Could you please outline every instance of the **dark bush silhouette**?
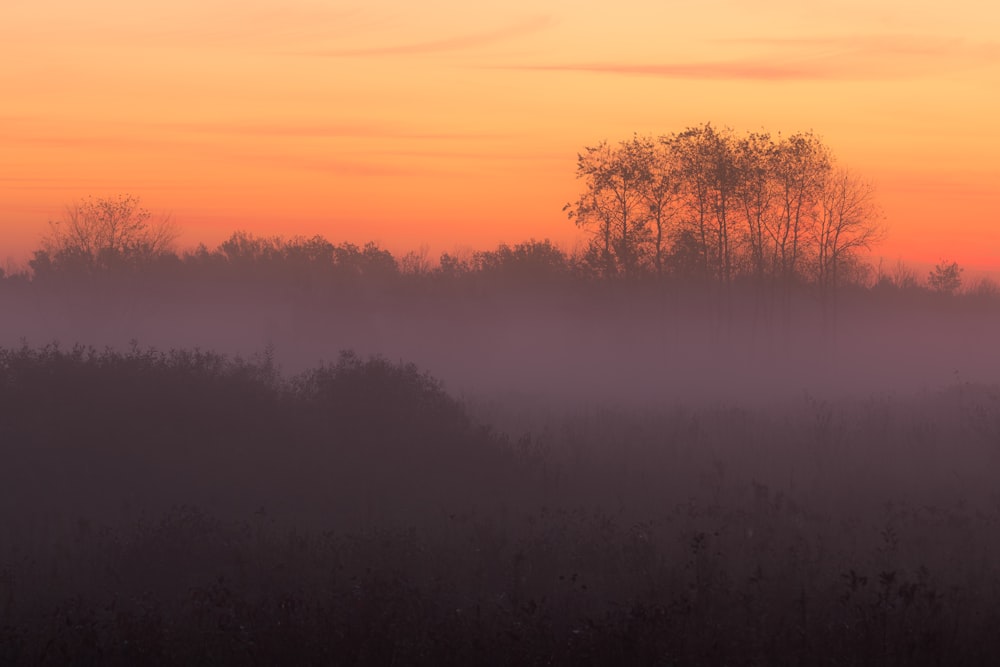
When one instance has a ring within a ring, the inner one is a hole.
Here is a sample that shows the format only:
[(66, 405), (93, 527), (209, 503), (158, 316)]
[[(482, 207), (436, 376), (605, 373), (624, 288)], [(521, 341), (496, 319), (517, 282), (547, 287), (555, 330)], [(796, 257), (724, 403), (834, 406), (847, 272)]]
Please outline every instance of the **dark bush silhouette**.
[[(283, 503), (307, 516), (342, 511), (345, 491), (394, 477), (400, 495), (423, 488), (413, 507), (432, 497), (499, 471), (487, 463), (500, 455), (501, 444), (476, 426), (438, 384), (412, 367), (346, 354), (335, 364), (321, 367), (289, 381), (282, 379), (269, 360), (249, 361), (196, 351), (158, 352), (136, 348), (127, 353), (79, 347), (67, 350), (49, 346), (0, 351), (0, 428), (9, 484), (30, 483), (17, 474), (38, 468), (59, 481), (51, 502), (72, 497), (82, 510), (108, 511), (124, 500), (159, 507), (226, 496), (218, 511), (235, 512), (232, 500), (260, 505)], [(309, 491), (297, 496), (296, 484)], [(112, 497), (124, 489), (124, 498)]]

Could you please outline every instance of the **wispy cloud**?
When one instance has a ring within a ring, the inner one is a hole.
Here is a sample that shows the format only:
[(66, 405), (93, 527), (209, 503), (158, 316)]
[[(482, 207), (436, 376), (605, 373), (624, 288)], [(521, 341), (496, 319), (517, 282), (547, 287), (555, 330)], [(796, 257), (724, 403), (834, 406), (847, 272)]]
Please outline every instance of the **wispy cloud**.
[(757, 80), (761, 81), (846, 80), (881, 80), (916, 77), (961, 68), (1000, 63), (1000, 44), (991, 42), (974, 44), (961, 39), (900, 35), (861, 36), (805, 38), (760, 38), (713, 40), (717, 43), (739, 44), (768, 47), (771, 52), (716, 60), (654, 63), (630, 62), (601, 62), (525, 65), (511, 68), (524, 70), (584, 72), (701, 80)]
[(390, 44), (368, 47), (302, 51), (298, 54), (331, 57), (387, 56), (428, 54), (473, 49), (504, 41), (543, 30), (554, 25), (554, 20), (548, 16), (535, 16), (494, 30), (471, 33), (433, 40), (398, 44)]

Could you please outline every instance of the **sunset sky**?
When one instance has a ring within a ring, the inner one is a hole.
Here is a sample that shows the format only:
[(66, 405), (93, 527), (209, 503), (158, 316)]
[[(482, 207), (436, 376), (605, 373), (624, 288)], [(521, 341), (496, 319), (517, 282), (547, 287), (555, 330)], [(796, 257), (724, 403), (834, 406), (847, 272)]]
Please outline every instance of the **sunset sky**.
[(616, 141), (638, 133), (666, 134), (708, 121), (736, 131), (817, 132), (840, 161), (876, 181), (890, 234), (878, 254), (920, 263), (954, 258), (972, 270), (1000, 270), (1000, 6), (993, 0), (801, 3), (788, 0), (592, 1), (528, 0), (483, 3), (449, 0), (342, 2), (312, 0), (88, 0), (3, 0), (0, 21), (0, 262), (23, 263), (51, 221), (81, 197), (132, 193), (158, 214), (169, 213), (183, 231), (180, 247), (217, 243), (237, 229), (288, 236), (322, 234), (333, 241), (377, 241), (396, 253), (427, 245), (432, 254), (547, 237), (570, 249), (584, 238), (561, 210), (580, 190), (574, 176), (577, 151), (602, 139)]

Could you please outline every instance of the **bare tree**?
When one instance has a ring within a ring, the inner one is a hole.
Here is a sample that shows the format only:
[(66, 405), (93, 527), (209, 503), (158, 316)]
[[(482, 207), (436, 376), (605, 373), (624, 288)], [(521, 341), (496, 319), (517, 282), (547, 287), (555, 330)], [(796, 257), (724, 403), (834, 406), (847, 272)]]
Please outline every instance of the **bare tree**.
[(818, 214), (813, 232), (816, 279), (827, 324), (835, 327), (837, 320), (837, 300), (838, 290), (845, 274), (858, 267), (860, 251), (871, 250), (874, 243), (882, 239), (884, 235), (881, 211), (875, 201), (875, 185), (844, 168), (829, 171), (822, 185)]
[(648, 240), (654, 269), (657, 277), (662, 277), (668, 242), (677, 219), (682, 198), (680, 188), (682, 180), (676, 150), (676, 136), (662, 136), (658, 138), (646, 137), (636, 137), (633, 141), (636, 160), (643, 165), (642, 172), (645, 178), (640, 185), (641, 198), (647, 208)]
[(636, 137), (613, 148), (605, 141), (594, 147), (588, 147), (578, 156), (577, 177), (586, 183), (585, 191), (575, 203), (568, 204), (563, 208), (578, 226), (595, 230), (591, 250), (600, 254), (604, 272), (607, 277), (620, 273), (626, 277), (634, 274), (639, 265), (648, 235), (649, 210), (644, 205), (643, 189), (649, 178), (650, 167), (645, 140)]
[(799, 133), (788, 137), (778, 143), (771, 156), (772, 161), (771, 170), (777, 192), (777, 214), (771, 217), (765, 227), (772, 245), (772, 262), (775, 275), (788, 286), (798, 277), (804, 246), (810, 227), (814, 223), (826, 176), (831, 168), (831, 158), (825, 145), (813, 133)]
[(912, 268), (905, 264), (901, 258), (898, 258), (893, 268), (890, 283), (895, 287), (899, 289), (913, 289), (919, 286), (916, 272)]
[(731, 279), (732, 259), (730, 236), (729, 213), (735, 188), (736, 171), (731, 148), (732, 139), (730, 130), (718, 131), (709, 123), (702, 126), (689, 128), (675, 137), (674, 148), (683, 182), (682, 189), (688, 211), (687, 224), (700, 241), (706, 280), (714, 275), (727, 285)]
[(735, 162), (739, 177), (735, 195), (737, 204), (744, 218), (745, 224), (745, 244), (749, 253), (748, 261), (750, 272), (759, 286), (762, 282), (769, 266), (764, 262), (767, 243), (765, 232), (767, 222), (774, 213), (776, 194), (772, 170), (775, 145), (768, 133), (752, 133), (737, 140), (735, 147)]
[(815, 246), (817, 254), (817, 282), (824, 294), (835, 292), (839, 285), (840, 271), (854, 260), (859, 252), (871, 249), (874, 244), (884, 238), (885, 232), (882, 222), (883, 216), (875, 200), (875, 185), (844, 168), (829, 173), (823, 184), (820, 212), (815, 231)]
[(101, 268), (146, 261), (170, 250), (179, 233), (175, 225), (166, 217), (155, 221), (148, 210), (142, 207), (138, 198), (128, 194), (115, 197), (89, 198), (68, 207), (64, 219), (50, 222), (50, 232), (42, 241), (43, 252), (54, 262), (80, 262)]

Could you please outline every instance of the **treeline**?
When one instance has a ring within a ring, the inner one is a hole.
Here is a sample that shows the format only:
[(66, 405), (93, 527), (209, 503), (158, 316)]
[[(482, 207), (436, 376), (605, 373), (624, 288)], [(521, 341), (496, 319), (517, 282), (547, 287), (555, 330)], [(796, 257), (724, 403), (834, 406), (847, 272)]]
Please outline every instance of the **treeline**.
[(201, 243), (196, 249), (179, 252), (173, 247), (180, 230), (167, 219), (155, 220), (133, 195), (84, 200), (70, 207), (63, 219), (50, 223), (50, 230), (28, 263), (29, 269), (5, 277), (14, 282), (75, 283), (96, 279), (117, 279), (140, 276), (234, 278), (242, 282), (277, 282), (309, 287), (324, 283), (365, 283), (373, 286), (406, 278), (456, 278), (487, 275), (516, 281), (545, 282), (587, 277), (582, 263), (546, 239), (528, 241), (464, 255), (443, 253), (435, 264), (425, 251), (407, 253), (397, 258), (373, 241), (360, 246), (346, 242), (336, 244), (319, 235), (308, 237), (259, 236), (240, 230), (212, 249)]
[[(213, 279), (303, 287), (353, 284), (367, 289), (389, 284), (513, 285), (523, 287), (562, 285), (669, 286), (707, 289), (730, 295), (734, 287), (785, 294), (797, 291), (819, 296), (824, 302), (844, 288), (897, 288), (954, 294), (962, 290), (961, 266), (943, 261), (925, 278), (898, 264), (889, 271), (867, 259), (886, 231), (873, 183), (838, 164), (831, 150), (812, 132), (773, 136), (765, 131), (740, 134), (708, 123), (663, 136), (636, 136), (616, 143), (602, 142), (579, 153), (576, 172), (582, 186), (579, 198), (563, 207), (571, 221), (590, 234), (584, 248), (569, 254), (548, 240), (531, 240), (477, 252), (444, 253), (433, 259), (424, 251), (395, 256), (377, 244), (334, 243), (321, 236), (301, 237), (257, 236), (240, 230), (212, 249), (204, 245), (179, 253), (174, 245), (180, 230), (167, 219), (158, 220), (131, 195), (87, 199), (70, 206), (61, 220), (54, 221), (24, 271), (6, 276), (7, 281), (81, 284), (96, 281), (112, 284), (126, 276)], [(969, 290), (992, 296), (998, 289), (988, 280)]]
[[(474, 289), (493, 287), (517, 289), (604, 285), (628, 290), (655, 285), (680, 287), (711, 286), (718, 269), (706, 256), (692, 250), (694, 235), (678, 226), (679, 244), (661, 252), (659, 268), (649, 263), (656, 257), (645, 253), (638, 239), (651, 240), (637, 234), (631, 273), (624, 280), (625, 264), (614, 256), (598, 261), (602, 252), (593, 243), (583, 252), (569, 253), (547, 239), (499, 245), (494, 249), (461, 254), (444, 252), (435, 260), (425, 251), (413, 251), (397, 256), (376, 243), (333, 243), (322, 236), (304, 237), (261, 236), (240, 230), (213, 248), (202, 244), (193, 250), (177, 251), (168, 246), (157, 248), (123, 243), (89, 250), (66, 240), (48, 240), (34, 252), (27, 271), (0, 273), (0, 281), (12, 285), (32, 283), (41, 286), (129, 285), (138, 280), (168, 280), (259, 285), (310, 291), (326, 289), (379, 289), (408, 286), (433, 290), (447, 285)], [(925, 278), (901, 262), (871, 266), (855, 255), (847, 263), (845, 250), (836, 276), (837, 289), (953, 293), (963, 291), (962, 268), (953, 262), (942, 262)], [(731, 263), (729, 278), (732, 284), (761, 288), (791, 288), (821, 296), (832, 284), (803, 272), (806, 245), (799, 243), (798, 258), (787, 265), (799, 267), (780, 282), (773, 270), (777, 258), (750, 270), (744, 261)], [(965, 286), (966, 293), (993, 297), (999, 292), (994, 281), (983, 279)]]
[(202, 244), (193, 250), (178, 252), (167, 250), (151, 255), (135, 255), (124, 252), (107, 252), (95, 255), (47, 249), (35, 251), (29, 263), (30, 272), (7, 275), (7, 282), (43, 286), (123, 285), (152, 281), (198, 282), (206, 285), (263, 286), (309, 292), (326, 289), (371, 292), (397, 288), (434, 289), (447, 285), (475, 288), (490, 284), (500, 287), (565, 286), (575, 282), (587, 282), (592, 278), (576, 257), (566, 253), (549, 240), (531, 240), (512, 245), (500, 244), (496, 249), (465, 254), (443, 253), (435, 261), (425, 252), (410, 252), (398, 257), (373, 241), (360, 245), (348, 242), (334, 243), (319, 235), (310, 237), (259, 236), (240, 230), (212, 249)]

